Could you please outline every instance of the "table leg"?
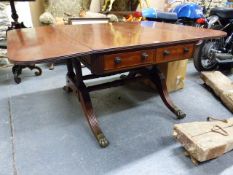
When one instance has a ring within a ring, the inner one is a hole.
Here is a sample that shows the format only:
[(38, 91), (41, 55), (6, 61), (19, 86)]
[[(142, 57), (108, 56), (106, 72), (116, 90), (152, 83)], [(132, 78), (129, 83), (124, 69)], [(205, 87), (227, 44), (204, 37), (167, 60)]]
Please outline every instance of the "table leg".
[(67, 68), (67, 75), (66, 82), (66, 86), (63, 87), (64, 90), (68, 93), (73, 92), (74, 87), (71, 86), (75, 84), (72, 83), (72, 80), (74, 80), (75, 74), (73, 68), (72, 60), (68, 59), (66, 62)]
[(181, 119), (185, 117), (187, 115), (175, 105), (174, 104), (171, 99), (167, 90), (166, 81), (165, 77), (161, 71), (156, 67), (158, 66), (154, 66), (150, 72), (149, 78), (156, 86), (160, 96), (164, 103), (177, 117), (177, 119)]
[[(94, 112), (90, 96), (86, 86), (83, 81), (82, 71), (81, 68), (81, 64), (78, 60), (74, 59), (73, 62), (69, 61), (67, 61), (67, 67), (68, 71), (67, 76), (67, 85), (65, 88), (65, 90), (69, 92), (72, 91), (78, 96), (80, 102), (85, 115), (90, 127), (100, 146), (103, 147), (103, 148), (108, 146), (109, 145), (109, 141), (107, 140), (100, 127), (99, 126), (97, 119)], [(75, 69), (75, 73), (74, 74), (73, 68)]]
[(101, 128), (99, 126), (97, 119), (95, 115), (91, 101), (90, 96), (88, 92), (84, 83), (81, 83), (79, 89), (79, 94), (80, 102), (82, 106), (84, 112), (89, 124), (91, 129), (97, 140), (100, 146), (103, 147), (103, 148), (108, 146), (109, 145), (109, 141), (107, 140), (105, 136), (101, 130)]
[[(122, 85), (127, 81), (134, 81), (137, 79), (146, 77), (150, 79), (157, 87), (158, 93), (159, 91), (160, 96), (167, 107), (176, 115), (178, 119), (184, 118), (186, 115), (179, 108), (175, 106), (170, 98), (167, 90), (166, 81), (164, 76), (159, 70), (156, 66), (150, 67), (149, 69), (147, 68), (135, 70), (130, 72), (129, 75), (122, 79), (107, 83), (96, 85), (90, 87), (86, 87), (84, 80), (86, 79), (90, 79), (91, 77), (95, 78), (94, 75), (88, 77), (82, 75), (82, 70), (80, 61), (77, 58), (72, 60), (67, 60), (67, 70), (68, 68), (67, 77), (67, 86), (63, 89), (69, 92), (73, 92), (77, 95), (82, 107), (84, 113), (90, 127), (100, 146), (104, 148), (108, 146), (109, 142), (106, 138), (101, 129), (98, 123), (98, 121), (94, 112), (89, 92), (95, 90), (108, 88), (117, 86)], [(140, 76), (135, 76), (138, 74)]]
[(42, 69), (40, 67), (33, 65), (14, 65), (12, 68), (12, 74), (13, 72), (15, 82), (18, 84), (21, 82), (21, 78), (19, 77), (22, 73), (22, 70), (26, 68), (29, 68), (31, 70), (36, 69), (37, 71), (35, 73), (36, 76), (40, 76), (42, 73)]

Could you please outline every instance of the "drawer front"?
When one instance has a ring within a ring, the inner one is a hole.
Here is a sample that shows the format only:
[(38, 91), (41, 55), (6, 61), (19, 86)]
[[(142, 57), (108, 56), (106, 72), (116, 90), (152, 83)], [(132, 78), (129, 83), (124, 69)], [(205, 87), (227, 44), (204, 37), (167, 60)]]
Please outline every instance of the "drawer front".
[(104, 70), (107, 71), (114, 69), (120, 69), (134, 67), (139, 67), (137, 66), (153, 63), (154, 54), (153, 50), (141, 50), (143, 51), (128, 52), (116, 54), (106, 55), (104, 57)]
[(180, 45), (175, 46), (171, 46), (160, 48), (158, 48), (156, 52), (156, 63), (158, 63), (172, 61), (184, 59), (188, 59), (192, 57), (193, 55), (194, 48), (194, 44), (182, 44)]

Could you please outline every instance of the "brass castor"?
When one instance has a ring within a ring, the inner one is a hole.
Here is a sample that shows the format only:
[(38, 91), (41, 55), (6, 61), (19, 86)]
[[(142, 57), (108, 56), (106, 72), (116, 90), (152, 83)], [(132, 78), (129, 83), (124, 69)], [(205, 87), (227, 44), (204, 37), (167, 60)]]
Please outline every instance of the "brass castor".
[(182, 119), (186, 117), (186, 115), (182, 110), (178, 110), (176, 113), (177, 117), (178, 120)]
[(109, 144), (109, 142), (104, 135), (105, 134), (99, 134), (97, 137), (97, 139), (99, 143), (100, 147), (104, 148), (108, 146)]

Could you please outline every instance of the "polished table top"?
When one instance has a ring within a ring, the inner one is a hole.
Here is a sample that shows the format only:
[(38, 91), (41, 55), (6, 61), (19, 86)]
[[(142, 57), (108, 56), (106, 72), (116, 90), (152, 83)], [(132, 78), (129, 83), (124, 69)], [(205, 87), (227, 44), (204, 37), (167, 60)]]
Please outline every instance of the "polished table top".
[(134, 49), (142, 49), (148, 47), (156, 47), (169, 44), (173, 44), (196, 41), (201, 39), (216, 38), (222, 37), (226, 35), (225, 32), (207, 29), (197, 28), (172, 24), (154, 22), (119, 23), (99, 24), (90, 24), (74, 26), (70, 25), (60, 26), (46, 26), (34, 28), (29, 28), (9, 31), (7, 36), (8, 56), (9, 60), (13, 63), (21, 64), (28, 63), (36, 63), (48, 61), (52, 61), (57, 59), (66, 58), (97, 53), (104, 53), (108, 52)]

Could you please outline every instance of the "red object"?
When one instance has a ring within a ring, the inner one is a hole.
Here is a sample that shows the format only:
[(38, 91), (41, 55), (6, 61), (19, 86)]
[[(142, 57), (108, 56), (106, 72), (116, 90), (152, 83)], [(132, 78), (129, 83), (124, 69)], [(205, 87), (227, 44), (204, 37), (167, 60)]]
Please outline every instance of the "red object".
[(133, 13), (133, 17), (139, 18), (142, 17), (142, 13), (138, 11), (137, 11)]
[(202, 24), (206, 23), (206, 19), (204, 18), (200, 18), (196, 20), (196, 23), (201, 24)]

